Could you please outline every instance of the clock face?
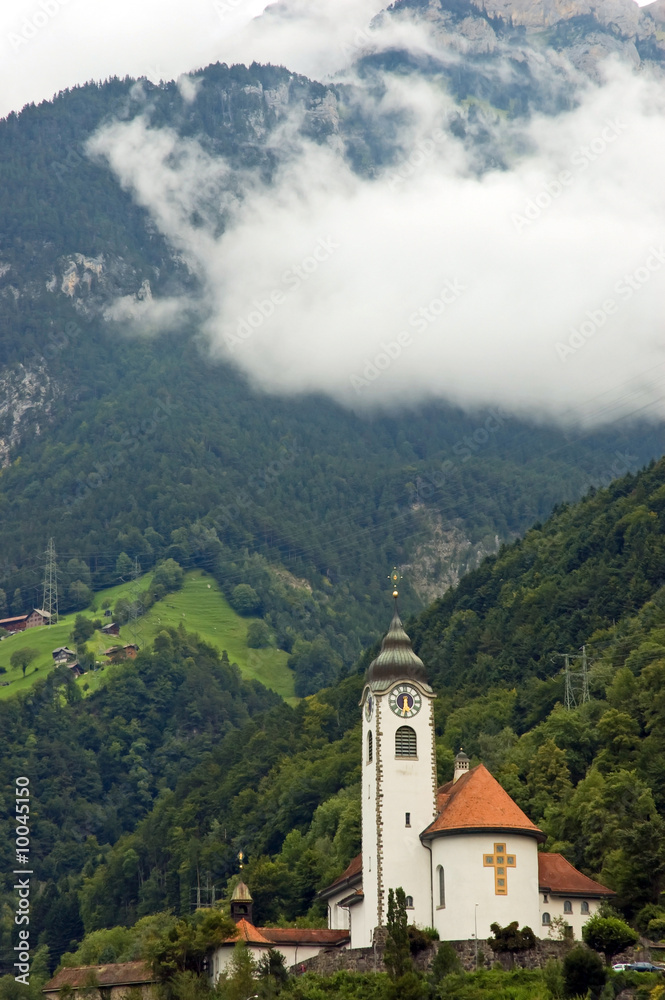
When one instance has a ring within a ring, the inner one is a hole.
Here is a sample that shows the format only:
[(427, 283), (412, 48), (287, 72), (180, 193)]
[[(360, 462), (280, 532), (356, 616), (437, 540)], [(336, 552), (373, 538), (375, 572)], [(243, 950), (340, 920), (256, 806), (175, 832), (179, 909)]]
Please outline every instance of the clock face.
[(389, 703), (392, 711), (400, 717), (407, 718), (415, 716), (419, 711), (421, 707), (421, 697), (418, 691), (413, 687), (407, 684), (400, 684), (391, 691), (389, 698)]
[(368, 722), (371, 720), (373, 712), (374, 702), (373, 696), (369, 693), (365, 705), (365, 717)]

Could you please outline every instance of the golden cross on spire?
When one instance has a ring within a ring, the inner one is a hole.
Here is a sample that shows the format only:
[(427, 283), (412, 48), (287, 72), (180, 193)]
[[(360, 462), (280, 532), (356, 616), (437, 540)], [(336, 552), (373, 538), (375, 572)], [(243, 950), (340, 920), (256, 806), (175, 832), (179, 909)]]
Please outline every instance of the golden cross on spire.
[(402, 578), (401, 574), (399, 572), (395, 566), (392, 571), (388, 578), (390, 579), (393, 587), (393, 591), (392, 595), (396, 600), (399, 595), (398, 590), (398, 585)]

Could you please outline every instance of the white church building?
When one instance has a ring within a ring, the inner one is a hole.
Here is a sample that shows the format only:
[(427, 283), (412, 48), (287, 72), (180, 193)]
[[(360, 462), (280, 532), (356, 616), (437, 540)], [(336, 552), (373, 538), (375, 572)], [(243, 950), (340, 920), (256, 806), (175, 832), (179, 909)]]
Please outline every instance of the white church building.
[(406, 894), (409, 922), (421, 927), (434, 927), (442, 940), (488, 939), (492, 922), (505, 926), (513, 921), (530, 926), (538, 937), (547, 937), (554, 917), (564, 917), (578, 939), (584, 923), (612, 891), (579, 872), (561, 855), (538, 851), (546, 838), (482, 764), (470, 769), (470, 759), (461, 751), (456, 758), (452, 780), (437, 788), (433, 691), (427, 680), (425, 667), (415, 653), (396, 611), (380, 652), (369, 668), (362, 697), (362, 852), (333, 884), (319, 894), (328, 904), (328, 929), (349, 932), (351, 948), (371, 946), (375, 927), (386, 925), (389, 890), (401, 887)]

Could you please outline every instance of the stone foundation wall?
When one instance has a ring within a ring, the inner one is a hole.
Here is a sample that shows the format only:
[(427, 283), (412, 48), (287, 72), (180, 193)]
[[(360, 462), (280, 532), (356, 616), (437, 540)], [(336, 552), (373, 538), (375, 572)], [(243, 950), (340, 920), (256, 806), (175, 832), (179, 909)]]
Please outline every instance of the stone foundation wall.
[[(325, 951), (303, 963), (305, 970), (324, 975), (330, 975), (341, 970), (366, 973), (385, 971), (384, 954), (386, 932), (384, 927), (376, 930), (376, 943), (374, 947), (358, 949), (332, 949)], [(498, 955), (493, 952), (486, 940), (478, 940), (478, 968), (491, 969), (495, 962), (500, 962), (505, 969), (516, 968), (536, 969), (544, 967), (550, 959), (562, 960), (571, 946), (567, 941), (546, 940), (538, 940), (535, 948), (512, 956), (508, 954)], [(459, 957), (462, 968), (466, 971), (474, 971), (476, 967), (476, 941), (472, 939), (467, 941), (455, 941), (451, 943)], [(425, 972), (430, 968), (440, 942), (437, 941), (414, 957), (414, 964), (418, 971)], [(615, 958), (613, 962), (650, 961), (649, 949), (642, 946), (630, 950)]]

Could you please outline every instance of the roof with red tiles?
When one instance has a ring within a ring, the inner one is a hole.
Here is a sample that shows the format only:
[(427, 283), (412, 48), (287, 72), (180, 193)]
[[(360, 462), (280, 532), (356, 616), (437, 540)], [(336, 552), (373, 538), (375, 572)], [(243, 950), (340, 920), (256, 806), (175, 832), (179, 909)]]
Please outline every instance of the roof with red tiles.
[(613, 891), (580, 872), (560, 854), (539, 852), (538, 858), (539, 868), (539, 886), (541, 891), (572, 896), (609, 896), (614, 895)]
[(544, 841), (545, 836), (517, 805), (484, 765), (480, 764), (462, 775), (456, 782), (450, 781), (437, 790), (437, 817), (421, 836), (426, 839), (458, 833), (491, 831), (520, 833)]
[(48, 982), (43, 986), (43, 992), (49, 992), (59, 990), (66, 986), (76, 989), (93, 985), (105, 986), (124, 985), (134, 985), (157, 982), (156, 977), (149, 965), (142, 961), (121, 963), (93, 966), (72, 967), (62, 969)]
[(349, 931), (340, 930), (293, 928), (276, 928), (256, 927), (243, 917), (237, 922), (235, 934), (226, 940), (223, 944), (233, 944), (242, 939), (248, 944), (264, 945), (268, 947), (277, 944), (293, 944), (302, 945), (306, 944), (336, 946), (349, 942)]
[(295, 944), (304, 945), (308, 944), (336, 946), (348, 942), (350, 935), (349, 930), (342, 930), (295, 928), (261, 928), (262, 934), (271, 942), (275, 944)]
[(318, 893), (319, 898), (325, 899), (339, 890), (350, 886), (362, 880), (362, 852), (353, 859), (343, 873), (328, 886)]

